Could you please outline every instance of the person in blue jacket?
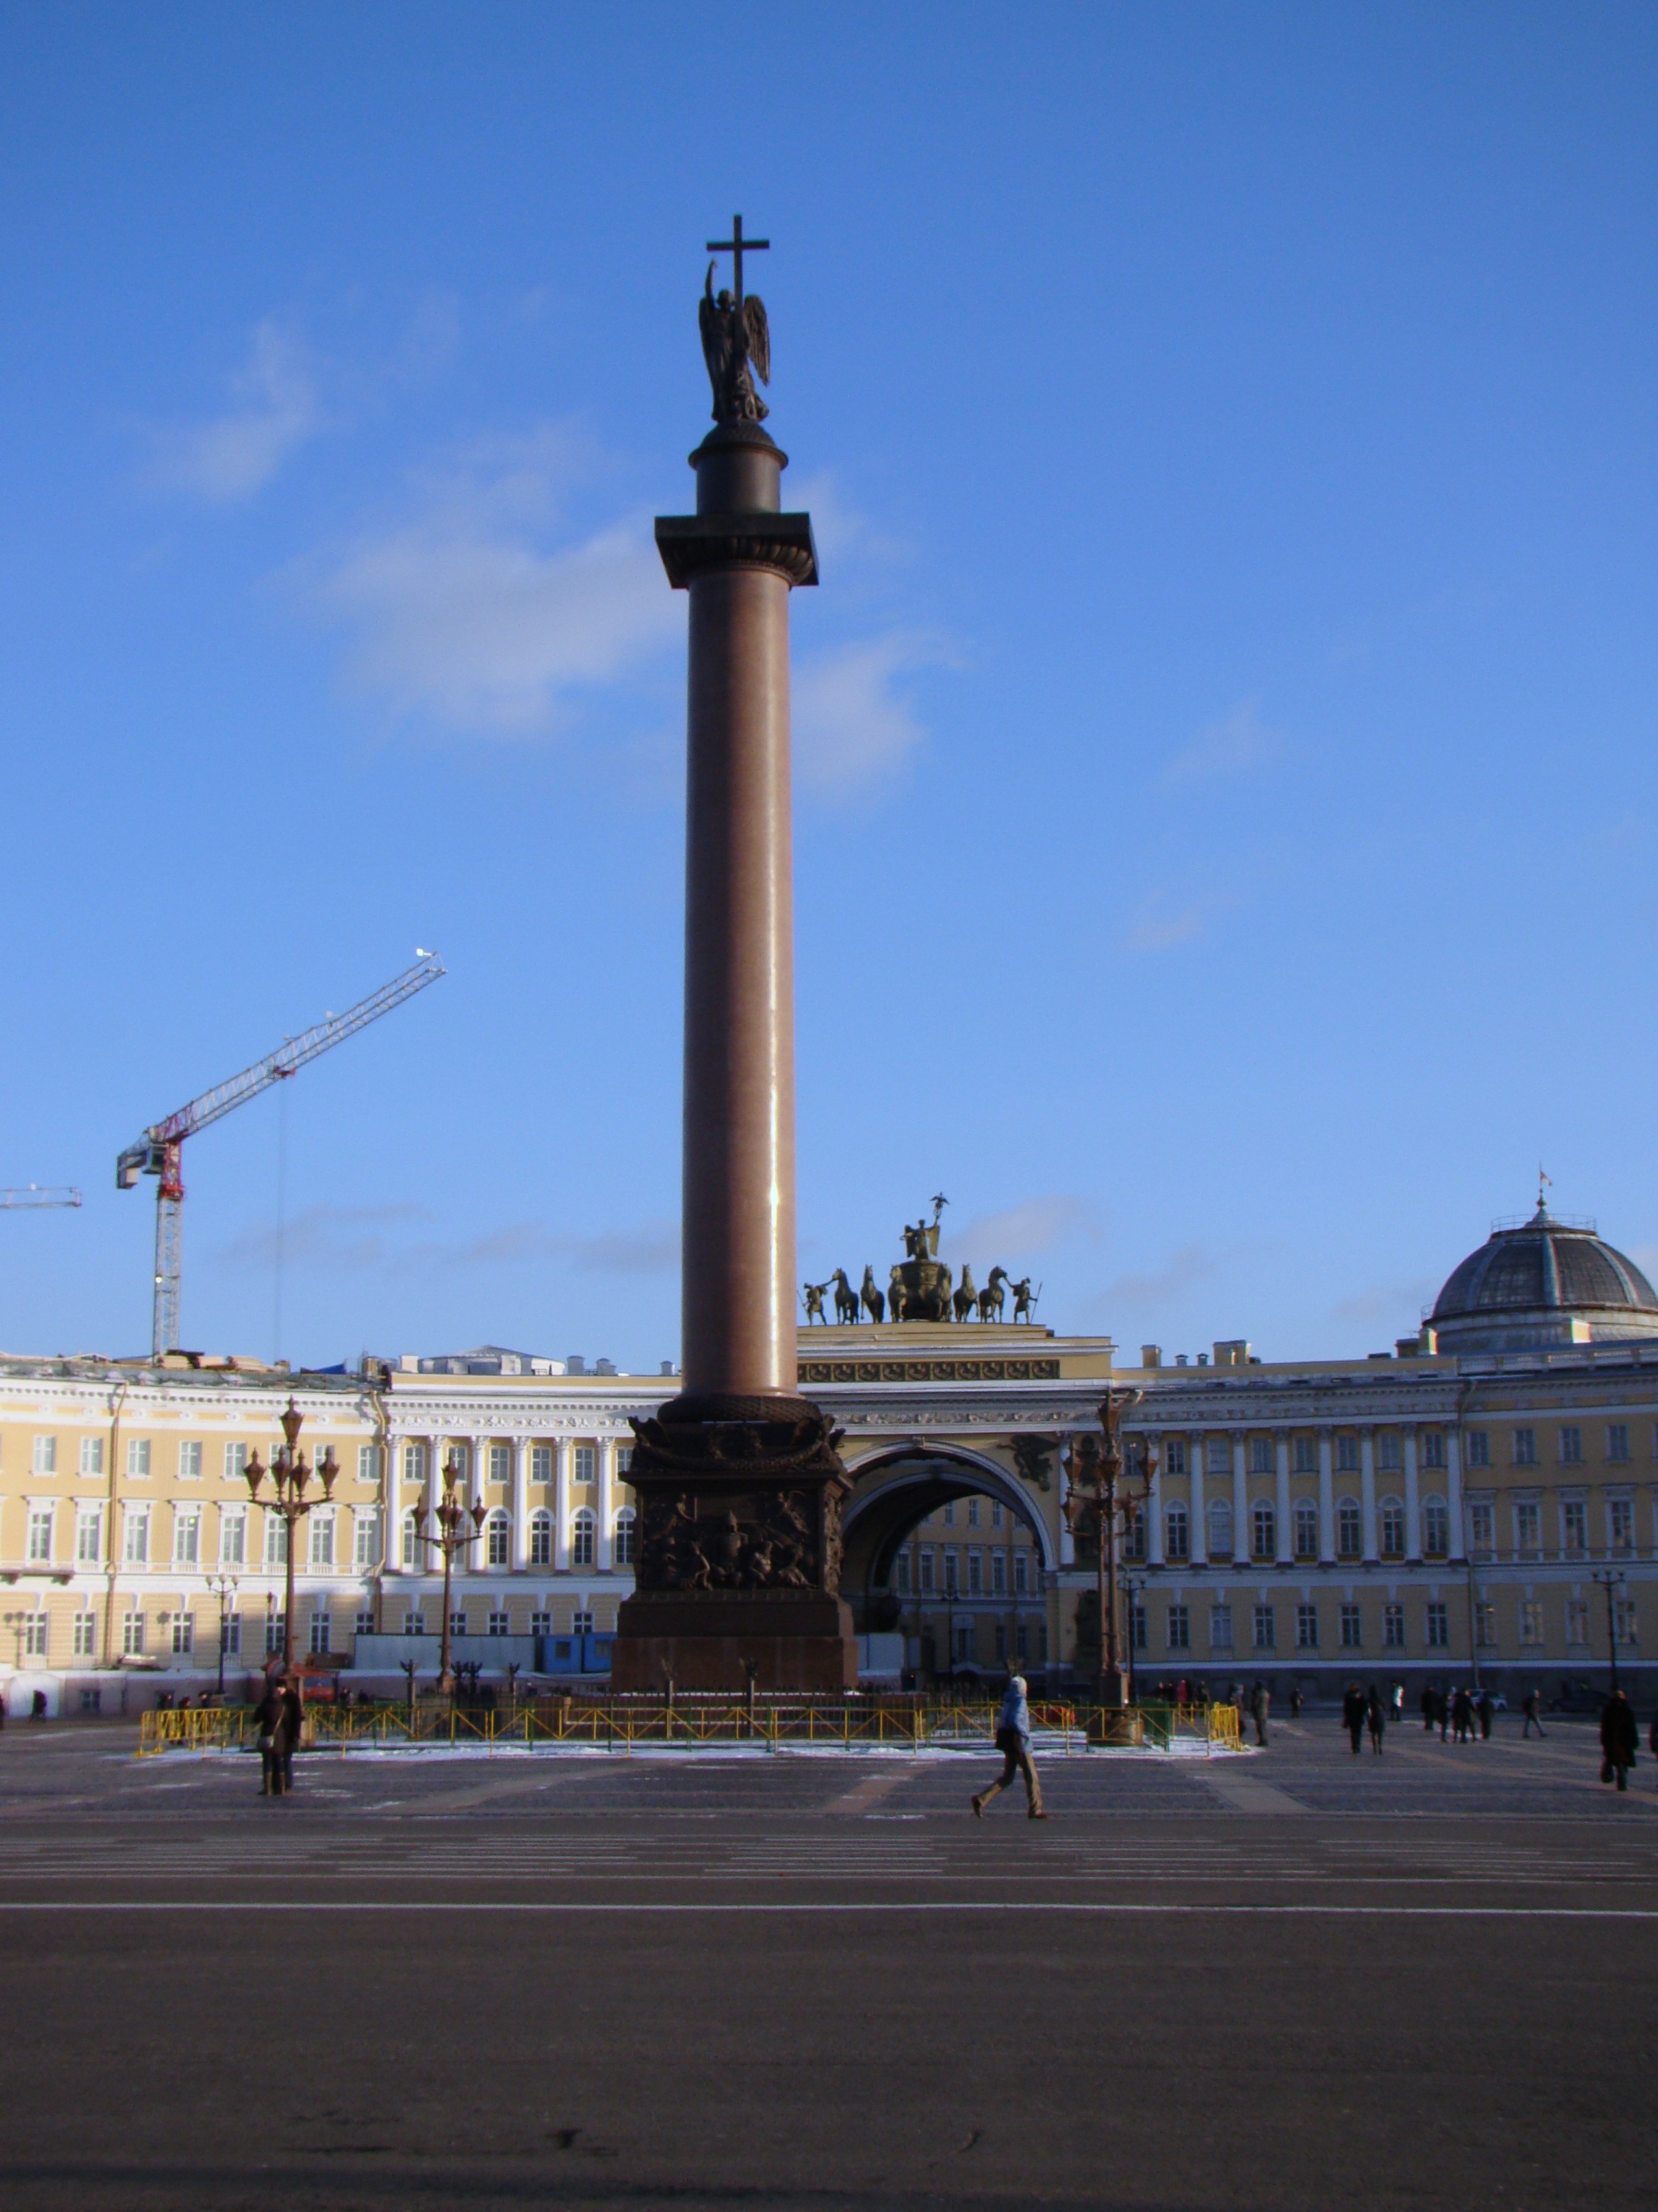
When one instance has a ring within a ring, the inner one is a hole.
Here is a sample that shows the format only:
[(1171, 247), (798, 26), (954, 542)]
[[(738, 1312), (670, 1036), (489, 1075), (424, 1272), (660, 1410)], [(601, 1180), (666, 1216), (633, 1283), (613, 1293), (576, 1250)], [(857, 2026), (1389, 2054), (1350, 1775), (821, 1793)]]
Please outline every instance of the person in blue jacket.
[(1031, 1754), (1029, 1722), (1024, 1677), (1011, 1675), (998, 1717), (995, 1741), (1005, 1759), (1003, 1772), (988, 1788), (971, 1799), (975, 1817), (982, 1818), (985, 1807), (1002, 1790), (1011, 1787), (1017, 1774), (1023, 1776), (1028, 1801), (1027, 1817), (1035, 1820), (1045, 1819), (1040, 1785)]

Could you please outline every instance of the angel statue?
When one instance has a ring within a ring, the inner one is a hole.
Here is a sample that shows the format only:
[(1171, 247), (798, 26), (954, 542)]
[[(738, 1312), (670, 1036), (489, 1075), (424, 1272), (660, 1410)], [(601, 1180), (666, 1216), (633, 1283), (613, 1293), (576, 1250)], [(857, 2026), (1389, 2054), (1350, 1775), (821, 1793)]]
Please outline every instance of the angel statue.
[(751, 293), (742, 299), (740, 313), (732, 292), (723, 289), (715, 296), (712, 283), (714, 265), (711, 261), (698, 311), (703, 351), (714, 392), (713, 419), (722, 426), (741, 421), (759, 422), (769, 411), (756, 392), (750, 368), (757, 373), (762, 382), (768, 385), (770, 363), (768, 326), (763, 302)]

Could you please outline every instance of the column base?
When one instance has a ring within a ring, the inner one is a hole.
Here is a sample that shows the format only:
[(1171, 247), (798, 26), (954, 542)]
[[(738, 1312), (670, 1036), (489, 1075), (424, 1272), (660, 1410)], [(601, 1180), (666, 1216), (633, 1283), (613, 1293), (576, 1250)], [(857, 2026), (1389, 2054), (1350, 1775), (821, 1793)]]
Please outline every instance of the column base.
[(623, 1601), (612, 1650), (611, 1683), (616, 1691), (659, 1693), (671, 1680), (676, 1692), (745, 1691), (751, 1678), (758, 1691), (840, 1696), (856, 1689), (859, 1656), (848, 1605), (835, 1596), (776, 1601), (765, 1596), (683, 1600), (644, 1594)]

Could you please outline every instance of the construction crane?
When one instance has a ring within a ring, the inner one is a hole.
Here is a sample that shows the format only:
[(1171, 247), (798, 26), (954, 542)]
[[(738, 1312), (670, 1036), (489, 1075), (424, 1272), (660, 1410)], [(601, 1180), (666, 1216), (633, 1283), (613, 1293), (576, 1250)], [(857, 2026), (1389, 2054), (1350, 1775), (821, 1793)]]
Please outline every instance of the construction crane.
[(437, 954), (421, 952), (416, 963), (355, 1006), (285, 1041), (278, 1049), (149, 1128), (117, 1158), (117, 1188), (131, 1189), (141, 1173), (158, 1176), (152, 1340), (152, 1358), (178, 1348), (180, 1312), (182, 1203), (185, 1194), (181, 1168), (182, 1141), (213, 1123), (380, 1018), (442, 976), (446, 971)]
[(25, 1209), (54, 1207), (80, 1207), (82, 1202), (82, 1193), (76, 1187), (43, 1187), (32, 1184), (27, 1187), (0, 1188), (0, 1209)]

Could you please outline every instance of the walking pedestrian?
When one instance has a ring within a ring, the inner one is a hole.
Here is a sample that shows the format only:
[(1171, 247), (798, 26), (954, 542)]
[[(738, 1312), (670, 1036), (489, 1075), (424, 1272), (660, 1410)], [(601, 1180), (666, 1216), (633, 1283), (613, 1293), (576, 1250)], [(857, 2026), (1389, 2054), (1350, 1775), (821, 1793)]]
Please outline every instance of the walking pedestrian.
[(1365, 1700), (1362, 1691), (1357, 1682), (1351, 1682), (1347, 1686), (1343, 1697), (1343, 1723), (1350, 1735), (1351, 1750), (1354, 1754), (1360, 1753), (1366, 1717)]
[(1534, 1726), (1540, 1738), (1545, 1735), (1540, 1720), (1540, 1698), (1539, 1692), (1534, 1686), (1525, 1694), (1522, 1709), (1525, 1716), (1524, 1738), (1529, 1738)]
[(1481, 1740), (1485, 1741), (1491, 1736), (1496, 1707), (1494, 1700), (1489, 1689), (1483, 1689), (1477, 1702), (1477, 1709)]
[(1613, 1692), (1601, 1714), (1600, 1732), (1603, 1757), (1600, 1776), (1603, 1784), (1615, 1779), (1618, 1791), (1626, 1790), (1628, 1770), (1635, 1762), (1639, 1735), (1635, 1717), (1621, 1689)]
[(1026, 1681), (1021, 1675), (1011, 1676), (999, 1715), (995, 1737), (996, 1747), (1002, 1753), (1005, 1763), (1002, 1773), (986, 1790), (973, 1796), (971, 1802), (975, 1817), (982, 1819), (985, 1807), (1002, 1790), (1011, 1787), (1017, 1773), (1023, 1778), (1027, 1796), (1027, 1817), (1035, 1820), (1047, 1818), (1042, 1807), (1040, 1784), (1031, 1754)]
[(291, 1759), (290, 1730), (294, 1709), (284, 1681), (273, 1675), (254, 1714), (262, 1763), (261, 1795), (276, 1797), (284, 1795), (288, 1786), (288, 1764)]
[(1254, 1723), (1258, 1746), (1264, 1747), (1268, 1742), (1267, 1722), (1272, 1694), (1264, 1680), (1258, 1679), (1253, 1686), (1249, 1704), (1250, 1713)]
[(1433, 1685), (1424, 1685), (1421, 1693), (1419, 1703), (1424, 1732), (1430, 1732), (1435, 1723), (1436, 1710), (1436, 1692)]
[(1390, 1688), (1390, 1720), (1394, 1726), (1402, 1725), (1405, 1700), (1405, 1686), (1401, 1680), (1395, 1680)]
[(1448, 1692), (1442, 1687), (1436, 1691), (1436, 1711), (1442, 1743), (1448, 1740), (1451, 1711), (1451, 1702)]
[(1473, 1697), (1465, 1686), (1458, 1686), (1452, 1702), (1452, 1722), (1455, 1741), (1460, 1744), (1472, 1741), (1474, 1722), (1474, 1711)]
[(1303, 1709), (1303, 1698), (1300, 1686), (1297, 1685), (1292, 1690), (1291, 1697), (1291, 1708), (1292, 1719), (1298, 1721)]
[(1386, 1713), (1383, 1701), (1374, 1685), (1370, 1687), (1366, 1706), (1366, 1715), (1373, 1753), (1382, 1755), (1383, 1749), (1383, 1738), (1386, 1724)]
[(283, 1695), (288, 1711), (288, 1723), (284, 1735), (282, 1754), (284, 1792), (291, 1791), (293, 1782), (292, 1765), (294, 1754), (300, 1743), (303, 1721), (303, 1702), (300, 1686), (292, 1678), (286, 1678), (283, 1684)]

